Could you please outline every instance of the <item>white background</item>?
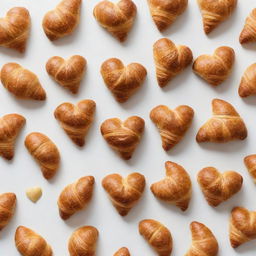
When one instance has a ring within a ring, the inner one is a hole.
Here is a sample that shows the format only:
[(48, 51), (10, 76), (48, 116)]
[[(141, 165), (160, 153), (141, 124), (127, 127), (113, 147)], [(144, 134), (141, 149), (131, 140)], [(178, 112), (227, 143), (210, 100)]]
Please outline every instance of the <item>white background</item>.
[[(145, 0), (135, 0), (138, 10), (134, 26), (126, 42), (121, 44), (97, 24), (93, 16), (93, 8), (98, 1), (84, 1), (81, 12), (81, 22), (74, 34), (53, 43), (48, 40), (41, 27), (42, 18), (47, 11), (54, 8), (59, 0), (1, 0), (0, 16), (4, 16), (11, 7), (23, 6), (29, 9), (32, 21), (32, 28), (25, 55), (21, 55), (11, 50), (0, 48), (0, 66), (14, 60), (37, 74), (47, 93), (47, 100), (43, 102), (16, 99), (0, 86), (0, 115), (11, 113), (20, 113), (26, 117), (27, 122), (17, 141), (14, 161), (8, 162), (0, 158), (0, 192), (15, 192), (18, 199), (15, 215), (10, 223), (0, 234), (0, 256), (19, 256), (14, 243), (14, 236), (17, 226), (24, 225), (41, 234), (51, 245), (56, 256), (68, 255), (67, 244), (68, 238), (75, 229), (84, 225), (94, 225), (100, 232), (97, 251), (97, 255), (113, 255), (116, 250), (123, 246), (129, 247), (131, 255), (151, 256), (156, 255), (139, 234), (137, 226), (139, 221), (146, 218), (152, 218), (160, 221), (170, 229), (173, 237), (173, 256), (184, 255), (191, 243), (189, 224), (195, 220), (206, 224), (213, 232), (218, 240), (220, 249), (219, 255), (242, 255), (247, 256), (255, 254), (256, 241), (250, 242), (235, 250), (230, 247), (228, 235), (228, 222), (231, 209), (235, 206), (243, 206), (255, 210), (256, 189), (243, 164), (243, 158), (248, 154), (255, 153), (256, 97), (252, 96), (244, 100), (239, 97), (237, 91), (241, 76), (246, 67), (256, 61), (255, 57), (256, 45), (242, 47), (239, 43), (238, 39), (246, 17), (255, 6), (255, 0), (239, 1), (238, 6), (232, 17), (221, 25), (207, 37), (203, 32), (201, 16), (195, 0), (190, 0), (187, 10), (163, 35), (157, 30), (152, 20)], [(211, 54), (215, 48), (225, 45), (233, 47), (236, 53), (236, 60), (232, 74), (229, 79), (215, 89), (194, 75), (190, 67), (175, 79), (164, 89), (158, 87), (155, 76), (152, 49), (153, 43), (162, 37), (168, 37), (177, 44), (184, 44), (190, 47), (195, 57), (205, 53)], [(247, 140), (217, 145), (208, 143), (197, 145), (195, 138), (197, 130), (211, 115), (211, 102), (212, 98), (221, 98), (233, 104), (244, 119), (249, 131)], [(124, 104), (118, 104), (103, 83), (99, 70), (102, 62), (111, 57), (120, 58), (124, 63), (139, 62), (147, 68), (148, 74), (146, 81), (140, 91)], [(102, 137), (99, 130), (100, 125), (106, 118), (117, 117), (124, 119), (132, 115), (138, 115), (145, 119), (146, 125), (142, 140), (130, 161), (124, 161), (111, 150)], [(196, 111), (192, 126), (182, 141), (168, 153), (162, 151), (160, 136), (154, 125), (149, 118), (149, 111), (158, 104), (164, 104), (172, 108), (185, 103)], [(193, 194), (189, 209), (184, 213), (174, 206), (170, 206), (155, 199), (149, 189), (150, 185), (165, 176), (164, 162), (168, 160), (179, 163), (190, 173), (193, 184)], [(97, 104), (96, 119), (87, 137), (87, 144), (81, 149), (76, 147), (62, 130), (53, 116), (54, 109), (60, 104), (66, 101), (76, 103), (79, 99), (94, 99)], [(126, 217), (120, 217), (101, 186), (101, 181), (105, 175), (116, 172), (125, 175), (135, 171), (145, 174), (147, 184), (145, 192), (139, 202)], [(196, 176), (199, 170), (207, 166), (214, 166), (221, 171), (232, 170), (240, 172), (244, 178), (244, 186), (239, 193), (215, 209), (208, 206), (196, 182)], [(88, 68), (78, 95), (73, 96), (50, 79), (45, 70), (45, 62), (54, 55), (68, 57), (75, 54), (83, 55), (88, 60)], [(43, 132), (55, 142), (61, 153), (61, 168), (55, 178), (49, 182), (42, 177), (40, 170), (24, 146), (24, 139), (27, 134), (35, 131)], [(56, 202), (59, 194), (66, 185), (85, 175), (92, 175), (97, 179), (93, 198), (88, 208), (79, 212), (65, 222), (59, 216)], [(43, 190), (43, 197), (35, 205), (25, 197), (25, 190), (32, 186), (41, 186)]]

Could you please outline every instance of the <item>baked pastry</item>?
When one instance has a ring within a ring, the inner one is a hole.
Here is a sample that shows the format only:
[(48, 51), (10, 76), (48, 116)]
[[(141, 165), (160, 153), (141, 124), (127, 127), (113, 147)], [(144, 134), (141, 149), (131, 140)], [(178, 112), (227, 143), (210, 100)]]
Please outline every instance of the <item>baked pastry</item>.
[(229, 47), (225, 46), (221, 46), (223, 47), (220, 47), (215, 50), (213, 55), (202, 55), (200, 56), (194, 61), (193, 66), (193, 71), (208, 83), (214, 86), (218, 86), (228, 78), (231, 72), (235, 59), (235, 53), (233, 49)]
[(141, 64), (137, 63), (132, 63), (125, 67), (121, 60), (116, 58), (112, 58), (107, 60), (102, 64), (101, 69), (101, 74), (103, 78), (106, 85), (113, 95), (118, 102), (122, 103), (128, 100), (141, 86), (145, 79), (147, 72), (145, 68)]
[(168, 151), (181, 141), (192, 122), (194, 116), (194, 112), (192, 108), (188, 106), (184, 105), (179, 106), (173, 110), (169, 109), (168, 107), (163, 105), (159, 105), (151, 110), (150, 115), (152, 121), (157, 127), (159, 131), (162, 141), (162, 146), (165, 151)]
[(171, 79), (172, 79), (181, 72), (192, 63), (193, 57), (191, 50), (187, 46), (181, 45), (176, 45), (170, 40), (166, 38), (162, 38), (154, 43), (153, 48), (154, 62), (155, 62), (157, 82), (160, 87), (165, 87)]
[(244, 140), (247, 136), (247, 129), (243, 120), (232, 105), (224, 100), (218, 99), (213, 99), (212, 102), (212, 109), (213, 115), (199, 130), (196, 137), (197, 142), (219, 142), (217, 143), (227, 142), (233, 140)]
[(21, 98), (37, 100), (44, 100), (46, 99), (46, 95), (45, 91), (41, 85), (36, 75), (30, 71), (24, 68), (20, 65), (16, 63), (7, 63), (2, 67), (1, 72), (1, 81), (3, 85), (8, 91), (16, 96), (16, 97)]
[(192, 192), (192, 186), (189, 174), (186, 171), (183, 167), (173, 162), (167, 161), (165, 163), (166, 173), (166, 177), (158, 182), (152, 184), (150, 188), (155, 197), (168, 203), (173, 204), (180, 208), (183, 212), (187, 209), (189, 204)]
[(2, 193), (4, 194), (0, 194), (0, 231), (5, 227), (7, 226), (14, 214), (15, 209), (16, 205), (16, 195), (13, 193)]
[(26, 195), (30, 201), (31, 200), (34, 204), (35, 203), (41, 198), (42, 194), (42, 189), (39, 187), (30, 187), (32, 188), (28, 188), (26, 191)]
[(119, 249), (113, 256), (130, 256), (130, 252), (129, 251), (126, 247), (123, 247)]
[(92, 197), (95, 180), (93, 176), (86, 176), (79, 179), (75, 182), (65, 187), (61, 193), (58, 199), (58, 204), (60, 217), (64, 220), (68, 219), (69, 218), (78, 211), (79, 211), (86, 207), (90, 201)]
[(8, 160), (11, 160), (14, 156), (15, 147), (15, 143), (16, 139), (26, 122), (26, 119), (22, 116), (18, 114), (9, 114), (0, 118), (0, 156)]
[(205, 33), (208, 34), (212, 31), (222, 22), (229, 18), (233, 12), (237, 5), (237, 0), (213, 0), (215, 1), (209, 0), (197, 0), (201, 12), (203, 20), (203, 25)]
[(197, 180), (199, 184), (203, 194), (209, 205), (215, 207), (232, 197), (235, 194), (240, 191), (243, 183), (243, 178), (239, 173), (232, 171), (227, 171), (221, 174), (216, 168), (212, 167), (208, 167), (203, 169), (198, 173)]
[(139, 226), (139, 232), (156, 252), (159, 256), (167, 256), (171, 255), (172, 249), (172, 237), (170, 232), (164, 225), (159, 222), (152, 219), (148, 219), (140, 221)]
[(95, 254), (96, 248), (96, 244), (98, 239), (99, 233), (97, 229), (95, 227), (91, 226), (84, 226), (75, 230), (72, 234), (69, 240), (68, 244), (68, 248), (70, 256), (94, 256)]
[(22, 256), (34, 256), (38, 255), (43, 256), (52, 256), (53, 254), (51, 247), (46, 241), (45, 239), (38, 234), (32, 230), (28, 228), (23, 226), (19, 226), (16, 230), (15, 237), (15, 241), (16, 247), (19, 252)]
[(48, 38), (52, 41), (56, 40), (63, 37), (71, 34), (76, 28), (79, 23), (80, 19), (80, 12), (82, 1), (83, 0), (62, 0), (56, 7), (55, 9), (50, 11), (46, 13), (43, 19), (42, 24), (45, 33)]
[(25, 51), (26, 47), (26, 43), (29, 36), (29, 35), (31, 24), (29, 11), (25, 8), (21, 7), (15, 7), (9, 10), (4, 18), (0, 18), (0, 46), (13, 49), (18, 51), (22, 53)]
[(95, 18), (101, 26), (109, 32), (116, 38), (121, 42), (125, 41), (129, 32), (132, 28), (137, 11), (137, 7), (132, 0), (121, 0), (116, 4), (111, 2), (107, 0), (103, 0), (96, 5), (93, 12)]
[(129, 212), (139, 200), (143, 193), (145, 186), (145, 177), (138, 173), (133, 173), (124, 178), (118, 174), (111, 174), (105, 177), (102, 181), (102, 185), (105, 190), (108, 194), (111, 201), (113, 205), (121, 216), (126, 216)]
[(92, 100), (82, 100), (75, 105), (67, 102), (60, 105), (55, 109), (54, 115), (66, 133), (75, 144), (82, 147), (85, 143), (85, 138), (91, 125), (94, 120), (94, 115), (96, 107), (96, 103)]
[(120, 154), (123, 159), (128, 160), (132, 157), (132, 155), (140, 141), (142, 134), (144, 130), (145, 123), (143, 119), (137, 116), (133, 116), (128, 118), (123, 122), (117, 118), (108, 119), (103, 122), (101, 126), (101, 133), (104, 138), (111, 148), (112, 148)]
[(54, 143), (45, 135), (41, 133), (35, 132), (28, 134), (25, 140), (25, 145), (27, 149), (32, 156), (41, 168), (41, 171), (45, 179), (52, 179), (58, 170), (60, 163), (60, 155), (58, 149)]
[(246, 166), (249, 173), (253, 179), (254, 183), (256, 183), (256, 154), (251, 154), (253, 155), (249, 155), (244, 158), (244, 163)]

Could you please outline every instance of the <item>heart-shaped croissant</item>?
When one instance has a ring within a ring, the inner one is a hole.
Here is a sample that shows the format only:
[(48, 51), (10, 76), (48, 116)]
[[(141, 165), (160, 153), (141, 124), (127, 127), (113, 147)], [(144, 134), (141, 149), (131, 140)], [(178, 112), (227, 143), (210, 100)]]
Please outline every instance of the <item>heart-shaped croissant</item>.
[(248, 171), (253, 179), (253, 180), (256, 185), (256, 154), (251, 154), (253, 155), (249, 155), (244, 158), (244, 163), (246, 166)]
[(155, 62), (157, 80), (160, 87), (165, 87), (168, 83), (173, 78), (184, 70), (187, 66), (191, 64), (193, 57), (191, 50), (187, 46), (181, 45), (176, 45), (170, 40), (166, 38), (162, 38), (156, 42), (153, 47), (154, 62)]
[(129, 251), (126, 247), (123, 247), (119, 249), (113, 256), (130, 256), (130, 252)]
[(118, 174), (112, 174), (105, 177), (102, 182), (103, 187), (108, 194), (112, 203), (122, 217), (128, 214), (128, 213), (139, 200), (141, 197), (145, 187), (145, 177), (138, 173), (133, 173), (124, 178)]
[(101, 69), (101, 74), (103, 78), (106, 85), (112, 93), (118, 102), (122, 103), (126, 101), (139, 89), (143, 82), (147, 74), (146, 69), (140, 64), (136, 63), (132, 63), (125, 67), (121, 60), (114, 58), (112, 58), (107, 60), (102, 64)]
[(188, 174), (183, 167), (173, 162), (168, 161), (165, 163), (166, 173), (166, 177), (160, 181), (155, 183), (151, 185), (151, 190), (154, 195), (158, 198), (168, 203), (173, 204), (180, 208), (184, 212), (188, 207), (191, 196), (192, 190), (192, 186), (190, 178)]
[(241, 44), (249, 43), (252, 42), (256, 42), (256, 8), (254, 8), (246, 19), (244, 27), (240, 35), (239, 40)]

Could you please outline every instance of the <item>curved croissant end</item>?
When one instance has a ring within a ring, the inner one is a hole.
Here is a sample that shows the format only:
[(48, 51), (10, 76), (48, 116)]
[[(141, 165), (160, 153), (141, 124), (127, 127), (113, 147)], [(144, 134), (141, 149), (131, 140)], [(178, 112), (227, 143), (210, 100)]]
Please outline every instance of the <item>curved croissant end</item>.
[(125, 67), (121, 60), (114, 58), (112, 58), (107, 60), (102, 64), (101, 69), (101, 74), (103, 78), (105, 83), (114, 96), (117, 101), (121, 103), (126, 102), (141, 86), (145, 79), (147, 72), (145, 68), (141, 64), (137, 63), (132, 63)]
[(251, 154), (253, 155), (249, 155), (244, 158), (244, 163), (246, 166), (249, 173), (253, 179), (253, 180), (256, 185), (256, 154)]
[(80, 19), (80, 12), (82, 1), (83, 0), (62, 0), (56, 7), (55, 9), (50, 11), (46, 13), (43, 19), (42, 25), (45, 33), (48, 38), (52, 41), (56, 40), (63, 37), (71, 34), (76, 28), (79, 23)]
[(162, 38), (156, 42), (153, 47), (154, 62), (155, 62), (157, 80), (160, 87), (165, 87), (168, 83), (171, 80), (177, 75), (183, 71), (186, 67), (190, 65), (193, 59), (193, 55), (191, 49), (186, 46), (180, 45), (176, 45), (170, 40), (166, 38)]
[(172, 237), (170, 232), (164, 225), (157, 221), (151, 219), (147, 219), (142, 221), (139, 223), (139, 232), (157, 253), (160, 256), (170, 256), (172, 251)]
[(129, 251), (126, 247), (123, 247), (119, 249), (113, 256), (130, 256), (130, 252)]
[(70, 218), (73, 214), (82, 209), (85, 208), (90, 201), (92, 197), (95, 180), (93, 176), (86, 176), (81, 178), (75, 182), (65, 187), (61, 193), (58, 199), (58, 204), (60, 216), (63, 220)]
[(55, 110), (54, 115), (66, 133), (75, 144), (82, 147), (85, 143), (85, 137), (94, 119), (94, 115), (96, 107), (96, 103), (92, 100), (82, 100), (75, 105), (68, 103), (64, 103), (58, 106)]
[(121, 42), (125, 41), (129, 32), (132, 28), (137, 11), (137, 7), (132, 0), (121, 0), (116, 4), (111, 2), (107, 0), (103, 0), (96, 5), (93, 12), (95, 18), (103, 28), (104, 28), (108, 31), (116, 38)]
[(11, 219), (14, 214), (16, 203), (16, 195), (13, 193), (3, 193), (5, 194), (0, 194), (0, 231), (9, 223)]
[(20, 132), (26, 122), (26, 120), (23, 116), (16, 114), (9, 114), (0, 118), (0, 156), (8, 160), (10, 160), (14, 157), (15, 143), (16, 139)]
[(70, 256), (94, 256), (95, 254), (96, 248), (96, 244), (98, 239), (99, 233), (97, 229), (95, 227), (91, 226), (83, 226), (74, 231), (71, 236), (68, 243), (68, 248)]
[(185, 255), (186, 256), (203, 256), (201, 255), (208, 256), (216, 256), (218, 253), (219, 246), (217, 241), (211, 230), (207, 228), (204, 224), (195, 221), (190, 224), (190, 227), (192, 235), (192, 244), (189, 250)]
[(35, 132), (28, 134), (25, 140), (25, 145), (27, 149), (29, 152), (39, 165), (41, 169), (43, 175), (45, 179), (51, 179), (56, 173), (59, 167), (60, 163), (60, 155), (58, 149), (54, 143), (45, 135), (41, 133)]
[(246, 19), (244, 27), (241, 33), (239, 38), (240, 44), (243, 44), (252, 42), (256, 42), (256, 8), (254, 8)]
[(217, 99), (212, 100), (212, 109), (213, 115), (199, 130), (196, 137), (197, 142), (216, 142), (220, 143), (227, 142), (233, 140), (244, 140), (247, 136), (247, 129), (243, 120), (231, 104), (223, 100)]

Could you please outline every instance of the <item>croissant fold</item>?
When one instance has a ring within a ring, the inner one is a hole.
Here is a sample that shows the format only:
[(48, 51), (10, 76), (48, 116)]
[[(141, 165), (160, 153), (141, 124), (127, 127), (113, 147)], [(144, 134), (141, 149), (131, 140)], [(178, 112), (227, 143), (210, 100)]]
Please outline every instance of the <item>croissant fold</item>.
[(5, 227), (7, 226), (14, 214), (15, 209), (16, 205), (16, 195), (13, 193), (2, 193), (4, 194), (0, 194), (0, 231)]

